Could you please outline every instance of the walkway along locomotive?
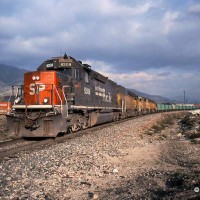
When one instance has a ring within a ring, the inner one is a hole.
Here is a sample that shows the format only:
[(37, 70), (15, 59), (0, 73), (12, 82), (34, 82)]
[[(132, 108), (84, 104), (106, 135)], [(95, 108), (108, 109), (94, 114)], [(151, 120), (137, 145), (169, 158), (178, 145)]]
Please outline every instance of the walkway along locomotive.
[(131, 92), (99, 73), (90, 68), (92, 67), (64, 54), (64, 57), (56, 57), (45, 61), (38, 67), (37, 71), (24, 73), (24, 85), (18, 86), (13, 86), (13, 93), (16, 91), (14, 103), (11, 110), (7, 115), (7, 120), (9, 129), (9, 133), (17, 137), (56, 137), (59, 132), (65, 132), (70, 131), (72, 132), (99, 124), (122, 119), (124, 118), (156, 111), (156, 105), (154, 101), (137, 96)]

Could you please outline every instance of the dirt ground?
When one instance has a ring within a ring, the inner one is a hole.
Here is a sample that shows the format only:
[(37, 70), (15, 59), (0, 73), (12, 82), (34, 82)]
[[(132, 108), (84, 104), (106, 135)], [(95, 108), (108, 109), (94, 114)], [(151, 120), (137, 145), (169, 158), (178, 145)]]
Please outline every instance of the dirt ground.
[[(121, 175), (120, 182), (116, 186), (105, 191), (105, 196), (101, 195), (101, 199), (178, 199), (200, 199), (200, 146), (198, 138), (200, 133), (200, 116), (193, 116), (186, 114), (179, 114), (177, 115), (173, 115), (162, 120), (158, 124), (154, 124), (151, 128), (147, 127), (144, 134), (149, 135), (150, 142), (143, 145), (139, 145), (134, 148), (126, 149), (126, 151), (120, 151), (124, 155), (108, 158), (114, 163), (120, 163), (123, 169), (123, 173)], [(146, 137), (141, 133), (141, 141)], [(197, 138), (197, 141), (192, 139)]]
[(7, 131), (8, 131), (6, 119), (5, 115), (0, 115), (0, 141), (5, 140), (8, 138), (10, 137), (7, 135)]
[[(143, 118), (149, 121), (144, 123), (141, 118), (122, 126), (121, 133), (116, 133), (116, 141), (120, 140), (116, 149), (112, 150), (111, 153), (106, 153), (107, 149), (96, 154), (96, 161), (101, 157), (106, 161), (105, 165), (113, 166), (113, 169), (100, 169), (101, 173), (93, 175), (93, 172), (85, 171), (80, 176), (84, 176), (84, 181), (77, 182), (77, 187), (74, 191), (72, 186), (68, 186), (69, 192), (68, 197), (60, 199), (136, 199), (200, 199), (200, 145), (198, 140), (200, 131), (200, 116), (191, 114), (183, 113), (154, 115)], [(5, 118), (1, 118), (0, 126), (2, 138), (4, 138), (6, 131), (6, 126)], [(102, 147), (109, 148), (110, 139), (108, 134), (106, 140), (101, 142)], [(59, 199), (54, 196), (46, 195), (43, 199)], [(83, 158), (86, 164), (86, 159), (81, 157), (77, 154), (80, 164)], [(91, 166), (96, 167), (95, 161), (90, 161)], [(133, 133), (137, 133), (137, 137), (133, 137)], [(137, 126), (133, 126), (130, 124), (136, 124)], [(80, 138), (79, 140), (85, 140)], [(95, 146), (90, 148), (95, 148)]]

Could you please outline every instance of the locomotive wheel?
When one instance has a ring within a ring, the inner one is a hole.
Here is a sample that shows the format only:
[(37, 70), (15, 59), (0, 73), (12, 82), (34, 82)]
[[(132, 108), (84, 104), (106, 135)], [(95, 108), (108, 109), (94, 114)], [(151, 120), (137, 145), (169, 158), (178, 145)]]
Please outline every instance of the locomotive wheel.
[(71, 131), (74, 132), (78, 131), (81, 127), (80, 126), (78, 123), (74, 123), (71, 127)]
[(113, 121), (118, 121), (120, 117), (119, 118), (119, 114), (115, 114), (113, 118)]
[(85, 122), (81, 124), (81, 126), (83, 130), (88, 128), (88, 126), (86, 122)]
[(88, 118), (84, 116), (82, 116), (79, 120), (79, 122), (81, 129), (87, 129), (88, 127)]

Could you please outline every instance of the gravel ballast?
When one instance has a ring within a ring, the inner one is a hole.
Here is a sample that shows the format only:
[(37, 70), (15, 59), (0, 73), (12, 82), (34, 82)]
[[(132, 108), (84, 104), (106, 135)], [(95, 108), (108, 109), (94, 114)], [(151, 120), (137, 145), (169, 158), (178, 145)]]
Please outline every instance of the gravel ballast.
[[(140, 199), (161, 199), (175, 198), (178, 199), (196, 198), (200, 194), (198, 191), (200, 176), (200, 163), (199, 152), (200, 148), (199, 144), (193, 144), (184, 138), (183, 134), (179, 132), (178, 123), (183, 115), (179, 113), (175, 116), (170, 113), (164, 113), (139, 117), (126, 122), (102, 129), (62, 143), (31, 152), (22, 152), (11, 157), (5, 158), (0, 164), (0, 199)], [(170, 116), (174, 120), (173, 124), (167, 125), (160, 130), (155, 129), (157, 123), (164, 123), (166, 116)]]

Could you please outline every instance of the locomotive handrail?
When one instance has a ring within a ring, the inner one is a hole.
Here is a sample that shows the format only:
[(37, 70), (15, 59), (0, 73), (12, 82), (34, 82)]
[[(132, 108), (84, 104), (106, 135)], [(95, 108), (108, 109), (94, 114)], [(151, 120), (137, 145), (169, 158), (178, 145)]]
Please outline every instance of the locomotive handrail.
[[(12, 95), (11, 93), (8, 99), (8, 103), (9, 101), (12, 105), (12, 103), (15, 104), (15, 102), (11, 102), (11, 98), (17, 95), (20, 87), (21, 91), (21, 95), (22, 97), (23, 85), (23, 84), (19, 85), (12, 85)], [(16, 94), (14, 94), (14, 88), (17, 88), (18, 90)]]
[(63, 95), (66, 103), (66, 111), (67, 109), (66, 117), (68, 117), (68, 104), (67, 99), (64, 92), (64, 88), (68, 88), (70, 86), (64, 85), (62, 88)]
[(62, 99), (59, 93), (58, 92), (58, 91), (54, 84), (53, 85), (54, 89), (55, 89), (58, 96), (60, 100), (61, 104), (61, 110), (62, 108)]
[(44, 108), (44, 109), (48, 108), (52, 108), (52, 105), (13, 105), (12, 107), (15, 109), (25, 109), (27, 107), (29, 109), (39, 109)]

